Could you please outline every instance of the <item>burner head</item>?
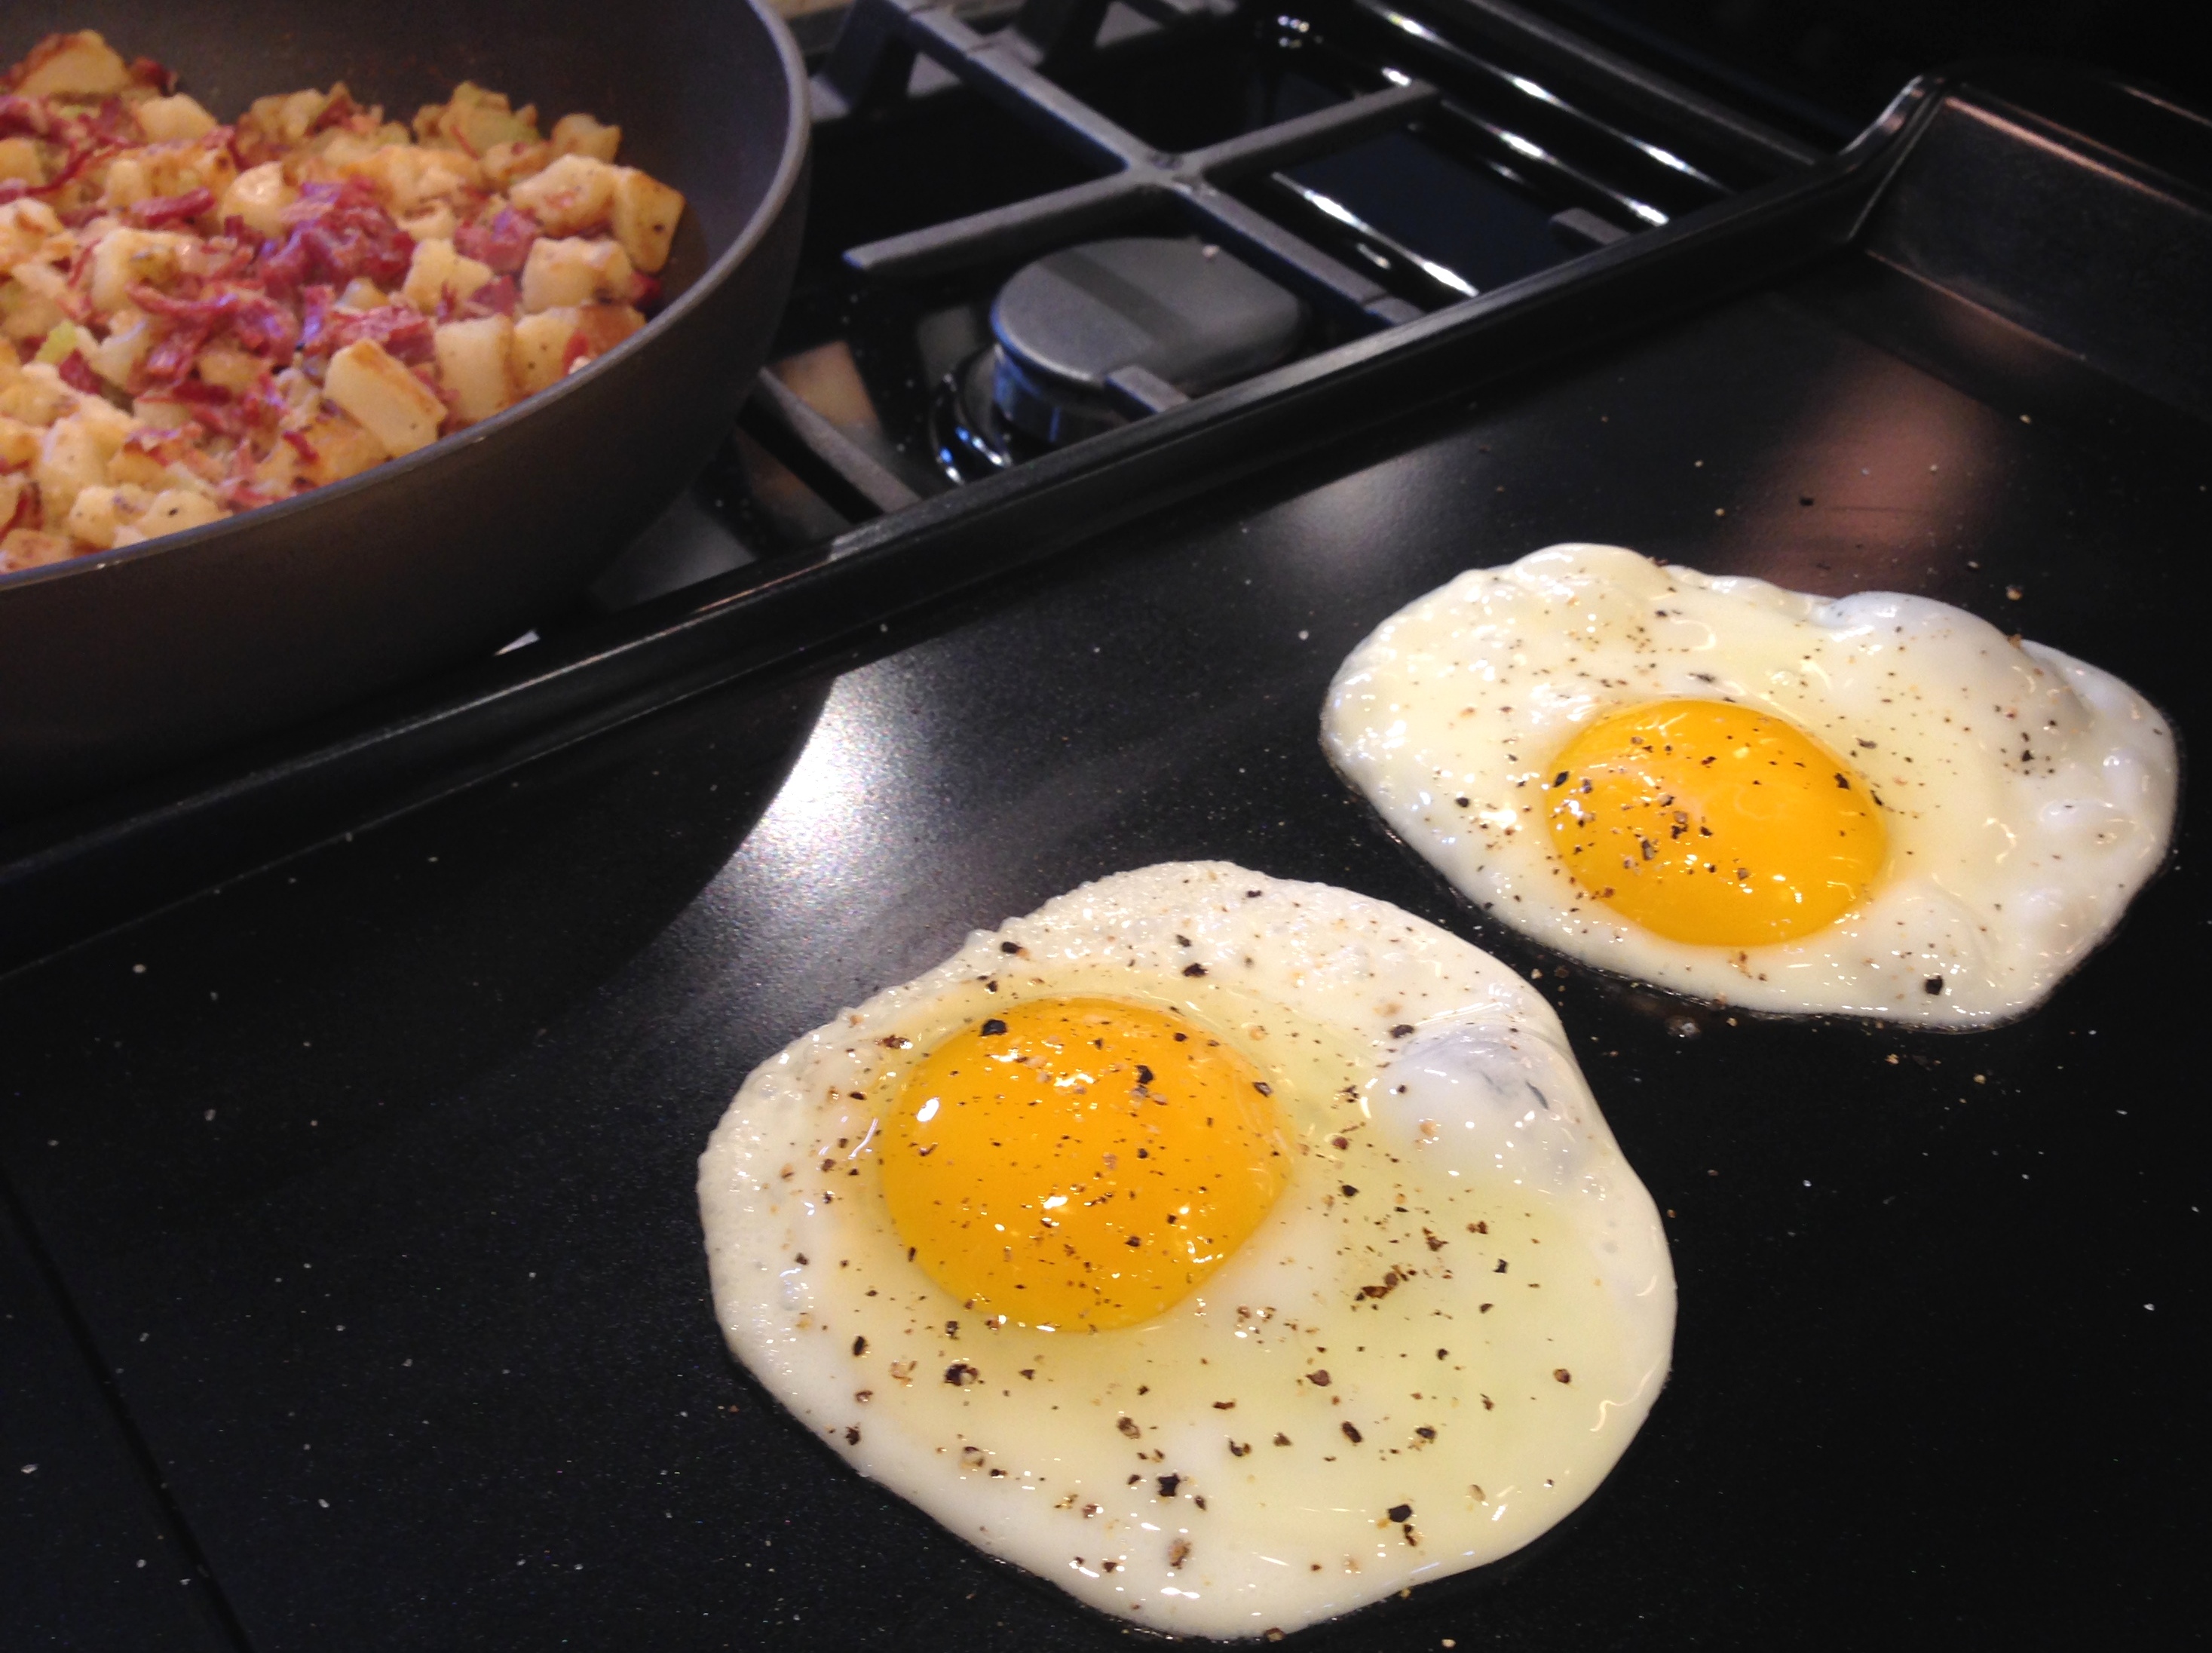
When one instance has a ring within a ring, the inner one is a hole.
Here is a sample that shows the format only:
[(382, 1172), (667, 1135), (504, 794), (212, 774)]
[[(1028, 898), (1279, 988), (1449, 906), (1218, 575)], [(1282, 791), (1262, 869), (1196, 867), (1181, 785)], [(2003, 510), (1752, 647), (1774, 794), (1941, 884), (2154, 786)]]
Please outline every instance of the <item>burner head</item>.
[(992, 400), (1009, 424), (1039, 441), (1057, 443), (1091, 435), (1274, 364), (1290, 353), (1305, 327), (1305, 310), (1299, 300), (1224, 252), (1191, 240), (1131, 238), (1099, 241), (1063, 250), (1023, 268), (1002, 289), (993, 307)]

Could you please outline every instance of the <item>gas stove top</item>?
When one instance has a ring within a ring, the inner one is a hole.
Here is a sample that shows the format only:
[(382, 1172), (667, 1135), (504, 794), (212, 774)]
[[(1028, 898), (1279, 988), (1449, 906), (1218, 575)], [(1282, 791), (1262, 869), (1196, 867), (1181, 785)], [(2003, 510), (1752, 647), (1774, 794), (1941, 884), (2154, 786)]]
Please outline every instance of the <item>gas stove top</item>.
[[(759, 404), (708, 487), (734, 538), (721, 560), (801, 547), (1281, 366), (1398, 328), (1805, 167), (1821, 153), (1814, 145), (1678, 90), (1655, 102), (1646, 80), (1588, 50), (1569, 60), (1521, 18), (1472, 7), (1340, 0), (1301, 10), (1207, 3), (922, 6), (862, 0), (815, 81), (821, 185), (807, 261)], [(622, 603), (699, 574), (715, 556), (662, 542), (636, 549), (598, 588), (602, 602)]]
[(2204, 1140), (2182, 987), (2209, 921), (2191, 797), (2172, 870), (2043, 1012), (1972, 1036), (1729, 1017), (1559, 961), (1468, 909), (1344, 792), (1315, 738), (1332, 669), (1382, 617), (1468, 566), (1583, 538), (1808, 590), (1924, 592), (2122, 672), (2194, 735), (2212, 379), (2212, 124), (2110, 77), (2019, 64), (1920, 79), (1855, 139), (1766, 100), (1715, 98), (1506, 0), (860, 4), (805, 15), (819, 116), (811, 239), (779, 346), (722, 454), (580, 604), (489, 661), (198, 769), (0, 834), (0, 1644), (209, 1650), (605, 1646), (1104, 1650), (1123, 1633), (1009, 1576), (833, 1461), (730, 1363), (704, 1298), (692, 1164), (743, 1073), (794, 1036), (1085, 878), (1164, 859), (1218, 858), (1389, 899), (1541, 975), (1624, 1148), (1668, 1215), (1683, 1302), (1674, 1376), (1634, 1449), (1571, 1526), (1512, 1561), (1310, 1632), (1315, 1649), (1856, 1644), (1926, 1622), (2031, 1644), (2171, 1622), (2192, 1578)]

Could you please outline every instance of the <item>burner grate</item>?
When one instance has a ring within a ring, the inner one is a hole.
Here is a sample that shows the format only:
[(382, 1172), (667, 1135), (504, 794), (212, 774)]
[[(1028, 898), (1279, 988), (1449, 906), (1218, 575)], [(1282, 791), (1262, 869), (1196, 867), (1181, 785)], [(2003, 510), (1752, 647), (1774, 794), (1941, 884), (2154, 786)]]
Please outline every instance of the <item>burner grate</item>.
[[(982, 131), (953, 106), (1045, 140), (1024, 163), (1031, 185), (994, 198), (908, 169), (905, 193), (872, 191), (892, 212), (847, 216), (799, 287), (823, 298), (792, 344), (805, 351), (842, 337), (875, 404), (868, 431), (842, 431), (772, 389), (755, 396), (744, 428), (847, 523), (878, 516), (899, 489), (924, 495), (1028, 463), (1043, 450), (969, 407), (976, 357), (937, 362), (919, 332), (957, 313), (962, 332), (985, 330), (989, 290), (1017, 265), (1097, 237), (1184, 234), (1220, 247), (1302, 299), (1316, 322), (1302, 350), (1328, 349), (1470, 303), (1540, 269), (1651, 229), (1802, 168), (1808, 155), (1674, 90), (1662, 100), (1631, 69), (1589, 54), (1559, 61), (1546, 31), (1504, 0), (1302, 0), (1287, 10), (1255, 0), (856, 0), (812, 81), (817, 127), (844, 153), (878, 153), (913, 131), (926, 150), (949, 133)], [(902, 208), (943, 193), (946, 210), (918, 227)], [(921, 412), (910, 391), (917, 372), (932, 384)], [(1187, 399), (1139, 401), (1140, 414)]]
[[(1050, 76), (1089, 57), (1108, 10), (1107, 0), (1030, 0), (1006, 28), (984, 34), (935, 0), (859, 0), (836, 49), (814, 82), (817, 124), (878, 110), (905, 98), (916, 53), (926, 55), (971, 88), (1091, 163), (1109, 170), (1099, 179), (848, 250), (845, 261), (859, 272), (887, 278), (920, 277), (984, 261), (1021, 257), (1128, 223), (1166, 204), (1197, 230), (1291, 288), (1356, 333), (1413, 320), (1422, 311), (1240, 199), (1230, 187), (1375, 134), (1402, 128), (1439, 102), (1437, 88), (1412, 80), (1179, 155), (1161, 152), (1079, 100)], [(1182, 11), (1170, 0), (1146, 0), (1146, 9), (1171, 28), (1203, 25), (1212, 15)]]

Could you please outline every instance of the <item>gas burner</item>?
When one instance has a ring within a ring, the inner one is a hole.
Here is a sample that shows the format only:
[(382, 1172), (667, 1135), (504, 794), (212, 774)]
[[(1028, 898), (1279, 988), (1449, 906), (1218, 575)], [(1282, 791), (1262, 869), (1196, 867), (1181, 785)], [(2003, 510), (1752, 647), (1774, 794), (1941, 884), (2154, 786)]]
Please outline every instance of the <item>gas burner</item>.
[(939, 396), (939, 461), (957, 479), (971, 477), (978, 458), (988, 470), (1002, 468), (1032, 450), (1091, 437), (1274, 365), (1291, 355), (1306, 330), (1308, 315), (1302, 301), (1217, 246), (1188, 238), (1121, 238), (1066, 248), (1026, 265), (1005, 283), (990, 311), (994, 343), (951, 374)]
[(1051, 446), (1093, 435), (1276, 364), (1293, 350), (1307, 324), (1301, 301), (1219, 248), (1192, 239), (1127, 238), (1092, 242), (1058, 252), (1023, 268), (1002, 289), (992, 309), (994, 374), (991, 399), (1008, 424)]
[(1041, 446), (1006, 424), (991, 398), (999, 353), (996, 344), (975, 352), (939, 381), (930, 410), (931, 435), (939, 471), (955, 483), (972, 482), (1006, 469), (1044, 450)]

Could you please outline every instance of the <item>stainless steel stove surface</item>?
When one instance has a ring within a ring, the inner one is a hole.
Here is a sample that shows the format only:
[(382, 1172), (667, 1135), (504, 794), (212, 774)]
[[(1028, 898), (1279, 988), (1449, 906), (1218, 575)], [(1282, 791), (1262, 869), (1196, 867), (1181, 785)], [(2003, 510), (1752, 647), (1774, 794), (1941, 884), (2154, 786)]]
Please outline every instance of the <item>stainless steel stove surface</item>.
[(1343, 789), (1316, 740), (1323, 685), (1376, 621), (1465, 567), (1585, 538), (1819, 592), (1920, 591), (2122, 672), (2196, 736), (2212, 407), (2212, 125), (2108, 78), (2023, 66), (1923, 81), (1848, 145), (1778, 100), (1717, 99), (1503, 0), (957, 7), (865, 0), (847, 18), (812, 16), (819, 150), (808, 252), (777, 352), (722, 457), (573, 611), (474, 670), (0, 840), (0, 1646), (223, 1650), (553, 1647), (1016, 1649), (1123, 1646), (1124, 1630), (988, 1561), (812, 1442), (726, 1356), (709, 1313), (691, 1188), (695, 1155), (744, 1072), (796, 1034), (1085, 878), (1168, 858), (1216, 857), (1373, 893), (1458, 931), (1543, 983), (1629, 1156), (1667, 1212), (1683, 1305), (1674, 1374), (1641, 1439), (1574, 1521), (1515, 1559), (1301, 1635), (1310, 1648), (1862, 1645), (1876, 1636), (2044, 1645), (2148, 1634), (2185, 1609), (2197, 1556), (2208, 1142), (2187, 1029), (2207, 902), (2201, 788), (2188, 796), (2175, 860), (2109, 945), (2029, 1018), (1975, 1036), (1735, 1018), (1571, 966), (1472, 911)]

